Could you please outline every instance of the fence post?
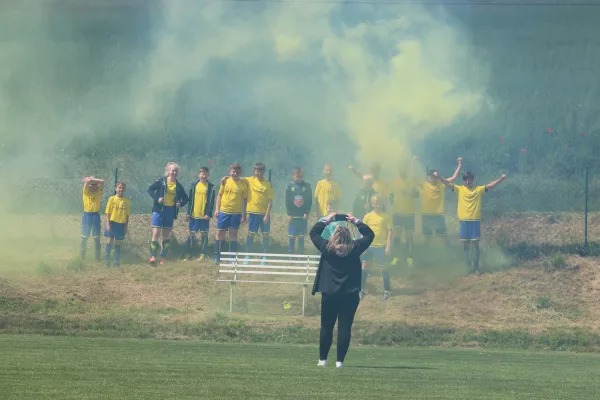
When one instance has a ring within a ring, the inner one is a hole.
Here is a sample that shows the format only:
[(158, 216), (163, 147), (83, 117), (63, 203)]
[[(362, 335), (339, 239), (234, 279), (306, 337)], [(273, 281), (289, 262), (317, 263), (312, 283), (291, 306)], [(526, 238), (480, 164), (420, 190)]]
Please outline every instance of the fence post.
[(115, 168), (114, 179), (114, 183), (113, 187), (114, 189), (114, 193), (112, 194), (116, 195), (116, 186), (118, 179), (118, 168)]
[(588, 195), (589, 173), (589, 167), (585, 166), (585, 195), (584, 218), (584, 246), (587, 250), (588, 242)]

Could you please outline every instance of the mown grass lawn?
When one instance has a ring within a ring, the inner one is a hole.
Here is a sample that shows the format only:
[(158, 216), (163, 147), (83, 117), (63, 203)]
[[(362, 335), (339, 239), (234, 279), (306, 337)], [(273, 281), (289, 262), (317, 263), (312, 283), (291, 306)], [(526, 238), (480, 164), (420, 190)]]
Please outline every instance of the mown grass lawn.
[(135, 340), (29, 336), (0, 336), (0, 386), (2, 399), (271, 399), (468, 399), (592, 399), (600, 396), (600, 355), (556, 352), (507, 352), (447, 349), (379, 348), (351, 348), (345, 369), (338, 370), (330, 366), (324, 369), (317, 368), (316, 346), (297, 346), (218, 344), (184, 341)]

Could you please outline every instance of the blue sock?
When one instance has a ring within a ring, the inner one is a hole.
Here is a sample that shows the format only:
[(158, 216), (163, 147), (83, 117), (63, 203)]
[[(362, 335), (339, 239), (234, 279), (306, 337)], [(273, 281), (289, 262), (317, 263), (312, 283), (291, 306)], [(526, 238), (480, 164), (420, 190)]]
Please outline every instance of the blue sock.
[(161, 255), (161, 257), (165, 258), (167, 255), (170, 246), (171, 240), (169, 239), (165, 239), (167, 240), (163, 240)]
[(114, 248), (114, 261), (115, 265), (120, 265), (120, 261), (121, 247), (120, 245), (115, 245)]
[(100, 238), (99, 237), (95, 237), (94, 239), (95, 249), (95, 258), (97, 261), (100, 260), (101, 246)]
[(81, 238), (80, 247), (80, 255), (81, 259), (85, 259), (87, 246), (87, 237), (83, 237)]
[(304, 250), (304, 246), (305, 240), (304, 236), (300, 236), (299, 238), (298, 236), (298, 254), (303, 254)]
[(389, 273), (387, 270), (383, 270), (382, 273), (383, 282), (384, 286), (384, 290), (389, 291), (390, 289), (390, 278)]
[(151, 241), (150, 244), (150, 254), (152, 257), (156, 257), (159, 246), (159, 243), (156, 241)]
[(218, 263), (220, 260), (220, 251), (221, 241), (219, 240), (215, 240), (214, 251), (214, 259), (215, 263)]
[(470, 246), (468, 245), (464, 245), (463, 252), (464, 250), (464, 256), (466, 264), (470, 267), (471, 266), (470, 253)]
[(292, 254), (294, 253), (295, 245), (295, 237), (290, 236), (288, 239), (288, 254)]
[(110, 256), (112, 248), (112, 244), (108, 243), (106, 243), (105, 248), (105, 264), (108, 265), (110, 264)]
[(238, 250), (238, 242), (232, 240), (229, 245), (229, 251), (232, 252), (237, 252)]
[(477, 272), (479, 269), (480, 252), (480, 248), (478, 244), (477, 245), (473, 245), (474, 247), (474, 268)]
[(263, 251), (264, 253), (268, 253), (270, 248), (270, 237), (268, 236), (264, 236), (263, 234)]
[(247, 237), (246, 244), (246, 251), (249, 252), (250, 252), (252, 246), (254, 241), (254, 238), (255, 234), (250, 232), (249, 232)]

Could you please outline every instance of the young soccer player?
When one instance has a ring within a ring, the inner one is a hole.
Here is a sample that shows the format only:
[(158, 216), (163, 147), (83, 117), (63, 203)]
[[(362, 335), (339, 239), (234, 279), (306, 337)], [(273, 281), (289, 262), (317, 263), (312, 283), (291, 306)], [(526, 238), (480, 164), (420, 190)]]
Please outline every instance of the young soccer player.
[(86, 257), (87, 243), (90, 233), (94, 240), (95, 248), (95, 257), (96, 261), (100, 261), (100, 231), (101, 225), (99, 213), (104, 184), (104, 180), (92, 176), (81, 179), (84, 183), (83, 190), (83, 210), (80, 249), (80, 256), (83, 261)]
[(221, 241), (225, 239), (226, 232), (228, 233), (230, 244), (229, 252), (236, 252), (238, 249), (237, 235), (240, 225), (246, 221), (246, 210), (248, 195), (248, 188), (246, 183), (240, 179), (242, 169), (239, 163), (232, 163), (229, 170), (231, 179), (227, 179), (224, 184), (221, 184), (217, 198), (215, 216), (217, 219), (217, 230), (214, 253), (214, 261), (217, 265), (220, 261), (220, 249)]
[[(464, 186), (454, 184), (443, 178), (436, 172), (435, 174), (445, 186), (456, 192), (458, 197), (458, 203), (457, 210), (460, 226), (460, 239), (464, 244), (464, 254), (466, 263), (469, 268), (473, 268), (473, 273), (480, 274), (479, 266), (480, 252), (479, 244), (480, 240), (481, 206), (483, 194), (507, 178), (504, 173), (500, 178), (484, 186), (474, 186), (475, 177), (472, 172), (466, 172), (463, 176)], [(473, 251), (473, 256), (470, 255)]]
[[(246, 251), (250, 251), (254, 242), (254, 238), (259, 231), (261, 232), (263, 241), (263, 252), (268, 253), (270, 246), (270, 215), (274, 196), (272, 187), (270, 182), (264, 177), (266, 169), (265, 163), (258, 162), (253, 165), (253, 172), (254, 176), (242, 178), (242, 181), (245, 182), (248, 188), (248, 197), (247, 208), (249, 228), (246, 244)], [(228, 177), (224, 177), (220, 183), (224, 184)], [(247, 255), (246, 260), (250, 259)]]
[[(447, 229), (445, 219), (445, 186), (439, 178), (438, 170), (433, 169), (428, 171), (427, 180), (421, 186), (421, 191), (420, 195), (421, 201), (422, 227), (422, 232), (428, 244), (430, 244), (434, 234), (443, 238), (446, 245), (450, 245), (447, 238)], [(457, 160), (458, 164), (453, 176), (445, 180), (452, 183), (457, 177), (462, 167), (462, 159), (460, 156)]]
[[(335, 229), (338, 225), (345, 226), (345, 221), (333, 221), (328, 224), (321, 235), (322, 238), (328, 240), (332, 236)], [(327, 216), (333, 214), (337, 214), (338, 203), (332, 200), (327, 203)], [(318, 222), (322, 222), (326, 217), (324, 216), (319, 219)]]
[(316, 219), (327, 215), (327, 205), (329, 201), (340, 202), (342, 195), (339, 184), (335, 181), (332, 180), (332, 168), (330, 164), (325, 164), (323, 172), (324, 178), (317, 183), (314, 195), (316, 203), (315, 211)]
[[(415, 224), (415, 201), (418, 196), (418, 191), (414, 181), (414, 164), (418, 158), (414, 157), (411, 163), (408, 175), (402, 167), (399, 172), (399, 176), (392, 181), (390, 185), (390, 202), (392, 205), (392, 209), (394, 233), (394, 247), (397, 253), (402, 247), (404, 251), (404, 256), (409, 267), (413, 265), (412, 251), (413, 243), (413, 235)], [(401, 246), (402, 233), (404, 233), (405, 243)], [(392, 264), (397, 262), (396, 256)]]
[[(294, 167), (293, 172), (293, 180), (288, 185), (286, 189), (286, 199), (285, 201), (288, 218), (288, 233), (289, 237), (288, 246), (288, 254), (303, 254), (304, 248), (305, 236), (307, 232), (307, 219), (312, 207), (312, 190), (310, 184), (304, 181), (302, 168), (298, 167)], [(298, 243), (297, 251), (296, 248), (296, 238)]]
[(130, 202), (124, 196), (126, 185), (123, 181), (118, 181), (115, 188), (116, 194), (108, 199), (106, 210), (106, 223), (104, 235), (107, 239), (105, 251), (105, 267), (109, 267), (111, 251), (114, 244), (114, 266), (119, 267), (120, 263), (121, 243), (127, 233), (130, 213)]
[[(372, 187), (374, 191), (381, 196), (380, 200), (387, 201), (389, 191), (388, 184), (380, 177), (381, 171), (381, 165), (377, 162), (372, 162), (369, 167), (369, 175), (373, 177), (373, 182)], [(349, 166), (349, 169), (358, 177), (362, 179), (366, 176), (357, 170), (353, 166)]]
[(215, 191), (214, 184), (208, 181), (209, 171), (208, 167), (201, 167), (198, 172), (198, 180), (191, 185), (188, 198), (189, 198), (186, 221), (189, 221), (189, 234), (187, 239), (184, 260), (192, 256), (195, 245), (198, 239), (197, 236), (200, 232), (200, 255), (198, 260), (202, 261), (208, 258), (207, 250), (210, 219), (214, 211)]
[(177, 177), (181, 168), (175, 162), (168, 162), (165, 168), (165, 176), (158, 179), (149, 187), (148, 192), (154, 201), (152, 217), (152, 237), (150, 245), (150, 264), (155, 266), (157, 253), (159, 248), (159, 240), (162, 240), (162, 248), (160, 256), (160, 265), (164, 264), (171, 241), (170, 236), (173, 225), (178, 216), (179, 208), (185, 206), (188, 201), (188, 196), (182, 184), (178, 182)]
[(390, 297), (390, 280), (389, 273), (387, 269), (388, 263), (387, 261), (391, 253), (392, 247), (392, 240), (393, 226), (391, 216), (385, 212), (384, 203), (378, 194), (371, 198), (373, 211), (365, 215), (363, 222), (371, 228), (375, 234), (375, 238), (368, 250), (364, 254), (362, 268), (362, 280), (360, 296), (361, 300), (366, 294), (366, 282), (368, 274), (368, 268), (369, 264), (376, 264), (381, 271), (384, 287), (384, 301)]

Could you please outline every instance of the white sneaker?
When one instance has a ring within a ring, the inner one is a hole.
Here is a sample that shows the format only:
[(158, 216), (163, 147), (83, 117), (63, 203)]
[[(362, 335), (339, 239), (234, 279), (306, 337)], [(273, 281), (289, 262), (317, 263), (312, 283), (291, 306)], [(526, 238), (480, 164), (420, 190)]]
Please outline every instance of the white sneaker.
[(337, 361), (336, 364), (336, 368), (343, 368), (344, 364), (343, 362)]
[(327, 363), (327, 360), (319, 360), (318, 365), (316, 366), (321, 367), (326, 367)]

